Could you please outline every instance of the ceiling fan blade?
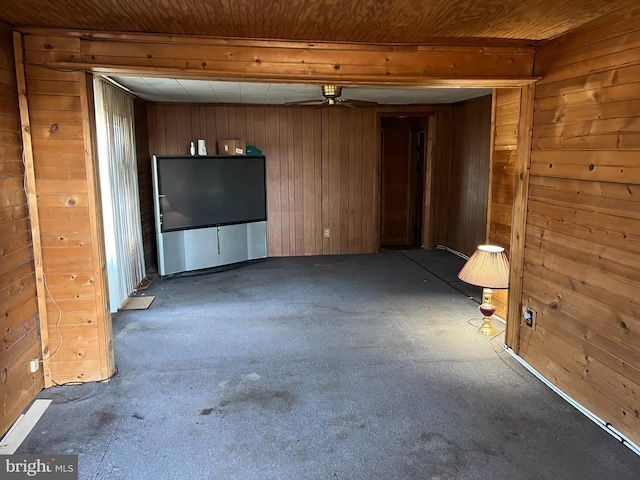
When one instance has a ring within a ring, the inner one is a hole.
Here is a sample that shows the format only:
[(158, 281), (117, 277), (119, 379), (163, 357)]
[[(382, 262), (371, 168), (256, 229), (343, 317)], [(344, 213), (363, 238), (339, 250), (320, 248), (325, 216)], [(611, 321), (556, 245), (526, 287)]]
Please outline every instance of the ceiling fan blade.
[(326, 100), (310, 99), (309, 100), (293, 101), (283, 103), (286, 105), (320, 105), (326, 102)]
[(351, 106), (362, 107), (379, 106), (378, 102), (360, 100), (352, 99), (344, 99), (346, 100), (341, 100), (341, 103), (345, 104), (349, 104)]

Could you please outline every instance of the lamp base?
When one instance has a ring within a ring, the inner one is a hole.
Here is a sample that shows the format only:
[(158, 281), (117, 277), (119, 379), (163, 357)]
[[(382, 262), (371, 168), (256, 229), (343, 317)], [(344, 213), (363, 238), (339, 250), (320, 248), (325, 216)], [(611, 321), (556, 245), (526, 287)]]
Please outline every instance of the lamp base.
[(493, 326), (491, 322), (491, 317), (484, 317), (483, 320), (483, 325), (476, 331), (480, 334), (490, 336), (490, 335), (494, 335), (498, 332), (497, 331)]
[(495, 307), (491, 304), (492, 296), (492, 290), (488, 288), (483, 288), (483, 303), (479, 307), (479, 309), (483, 315), (483, 325), (478, 329), (478, 333), (484, 335), (495, 335), (497, 331), (492, 324), (492, 316), (495, 312)]

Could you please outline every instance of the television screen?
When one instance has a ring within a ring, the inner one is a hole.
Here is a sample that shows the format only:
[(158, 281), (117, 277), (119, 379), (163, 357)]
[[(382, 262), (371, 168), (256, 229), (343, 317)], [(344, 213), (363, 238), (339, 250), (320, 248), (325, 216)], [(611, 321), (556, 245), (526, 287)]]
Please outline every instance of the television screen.
[(243, 223), (266, 220), (265, 157), (245, 157), (241, 156), (207, 157), (156, 157), (159, 203), (162, 216), (162, 232)]

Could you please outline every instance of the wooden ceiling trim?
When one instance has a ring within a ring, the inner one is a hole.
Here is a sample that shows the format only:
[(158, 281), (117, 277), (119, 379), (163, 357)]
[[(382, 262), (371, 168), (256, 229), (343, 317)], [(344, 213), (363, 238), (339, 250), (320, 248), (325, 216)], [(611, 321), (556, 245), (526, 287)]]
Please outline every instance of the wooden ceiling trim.
[(31, 33), (25, 34), (26, 64), (53, 68), (141, 74), (146, 71), (158, 76), (191, 77), (197, 75), (208, 78), (300, 82), (312, 83), (331, 82), (342, 84), (383, 85), (417, 85), (432, 86), (440, 80), (479, 80), (483, 87), (492, 79), (503, 83), (488, 83), (492, 86), (521, 85), (535, 81), (532, 75), (534, 50), (527, 48), (449, 46), (416, 46), (409, 50), (380, 45), (330, 44), (336, 49), (308, 47), (298, 42), (264, 42), (252, 41), (247, 45), (241, 41), (230, 39), (190, 38), (184, 43), (176, 44), (174, 36), (152, 35), (158, 41), (148, 42), (150, 36), (127, 34), (125, 40), (117, 34), (99, 38), (76, 35), (63, 31), (42, 35)]

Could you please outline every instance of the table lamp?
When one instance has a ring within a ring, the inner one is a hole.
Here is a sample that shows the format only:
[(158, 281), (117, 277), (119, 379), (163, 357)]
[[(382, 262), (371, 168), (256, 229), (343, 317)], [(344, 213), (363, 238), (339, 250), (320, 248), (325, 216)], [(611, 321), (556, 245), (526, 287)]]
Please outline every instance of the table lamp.
[(492, 316), (495, 312), (495, 307), (491, 304), (492, 296), (492, 289), (507, 289), (509, 286), (509, 262), (503, 247), (488, 245), (480, 245), (468, 260), (458, 274), (458, 278), (463, 281), (472, 285), (478, 286), (483, 288), (483, 296), (482, 303), (479, 308), (484, 317), (482, 326), (478, 329), (478, 333), (485, 335), (494, 335), (496, 331), (491, 322)]

